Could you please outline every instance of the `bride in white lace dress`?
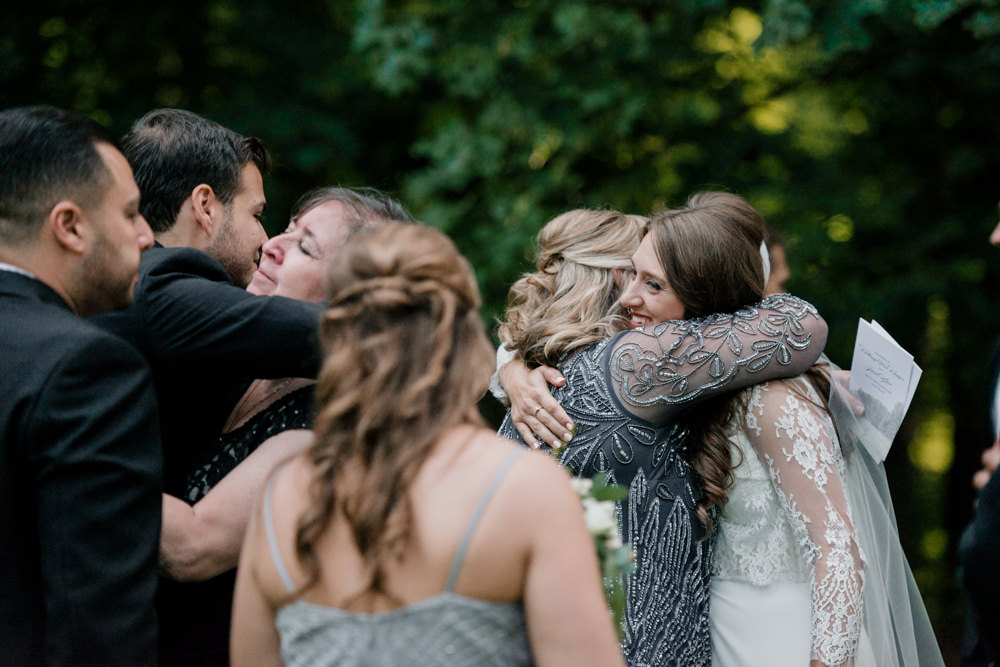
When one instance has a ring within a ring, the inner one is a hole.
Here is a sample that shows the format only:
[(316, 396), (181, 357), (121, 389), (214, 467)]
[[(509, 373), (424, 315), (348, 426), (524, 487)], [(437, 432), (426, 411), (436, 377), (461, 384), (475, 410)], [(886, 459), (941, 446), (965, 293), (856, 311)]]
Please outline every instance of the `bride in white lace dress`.
[(718, 525), (710, 607), (714, 665), (765, 665), (773, 667), (810, 664), (835, 665), (876, 665), (870, 644), (862, 628), (863, 608), (864, 560), (854, 529), (853, 512), (844, 489), (845, 463), (831, 419), (814, 384), (803, 378), (756, 385), (745, 392), (746, 408), (733, 419), (732, 452), (735, 482), (728, 492), (729, 499)]
[(831, 416), (829, 378), (818, 366), (802, 377), (755, 385), (744, 392), (729, 423), (734, 482), (728, 491), (728, 501), (717, 525), (710, 607), (714, 665), (743, 667), (796, 665), (923, 666), (944, 664), (912, 575), (902, 552), (882, 465), (869, 456), (862, 442), (843, 447), (837, 433), (858, 430), (838, 411), (837, 428)]

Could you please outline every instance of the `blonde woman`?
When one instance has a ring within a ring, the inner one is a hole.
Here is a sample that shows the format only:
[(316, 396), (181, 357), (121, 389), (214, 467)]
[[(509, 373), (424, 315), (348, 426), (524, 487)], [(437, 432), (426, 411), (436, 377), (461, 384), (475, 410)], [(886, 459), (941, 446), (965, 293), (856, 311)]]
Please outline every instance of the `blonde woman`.
[(619, 665), (623, 664), (605, 605), (593, 544), (567, 475), (550, 457), (526, 451), (484, 429), (476, 407), (492, 368), (492, 351), (478, 315), (479, 299), (471, 269), (444, 234), (422, 226), (391, 225), (349, 240), (332, 264), (327, 282), (329, 305), (320, 330), (326, 356), (317, 387), (318, 414), (307, 450), (274, 473), (249, 529), (241, 557), (234, 606), (232, 656), (234, 665), (351, 665), (556, 664)]

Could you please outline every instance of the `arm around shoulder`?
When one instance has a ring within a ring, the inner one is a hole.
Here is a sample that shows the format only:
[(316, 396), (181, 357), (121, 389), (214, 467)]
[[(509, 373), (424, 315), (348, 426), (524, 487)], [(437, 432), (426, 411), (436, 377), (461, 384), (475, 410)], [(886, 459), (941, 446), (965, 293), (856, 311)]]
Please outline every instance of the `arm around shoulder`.
[(228, 373), (257, 378), (294, 377), (315, 377), (320, 363), (317, 333), (323, 305), (281, 297), (253, 295), (234, 285), (216, 261), (204, 253), (191, 249), (163, 249), (171, 255), (157, 263), (144, 278), (141, 297), (145, 335), (149, 336), (148, 347), (156, 358), (165, 363), (188, 364), (202, 372)]
[(160, 544), (160, 567), (163, 574), (178, 581), (197, 581), (209, 578), (236, 567), (247, 526), (254, 507), (270, 475), (278, 464), (301, 451), (312, 442), (312, 432), (307, 430), (290, 430), (271, 437), (263, 443), (220, 482), (203, 498), (193, 506), (171, 496), (163, 495), (163, 528)]
[(663, 423), (674, 417), (689, 405), (714, 395), (769, 380), (796, 376), (808, 369), (822, 353), (828, 333), (827, 325), (812, 305), (791, 295), (774, 295), (755, 305), (730, 314), (715, 315), (695, 320), (665, 322), (622, 334), (609, 349), (607, 363), (610, 380), (616, 394), (629, 411), (653, 423)]

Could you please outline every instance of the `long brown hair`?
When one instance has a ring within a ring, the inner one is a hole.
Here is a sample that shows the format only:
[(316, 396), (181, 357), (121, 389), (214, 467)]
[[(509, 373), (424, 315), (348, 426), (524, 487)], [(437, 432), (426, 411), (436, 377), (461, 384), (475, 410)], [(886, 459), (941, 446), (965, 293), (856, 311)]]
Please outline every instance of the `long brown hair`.
[[(672, 289), (685, 307), (685, 318), (697, 318), (716, 313), (732, 312), (761, 301), (765, 283), (760, 246), (764, 238), (765, 226), (760, 214), (742, 197), (724, 192), (703, 192), (692, 195), (683, 207), (659, 212), (651, 216), (648, 228), (654, 242), (654, 249)], [(685, 413), (683, 423), (689, 429), (691, 446), (690, 463), (701, 479), (703, 495), (696, 510), (711, 534), (712, 523), (709, 510), (713, 506), (723, 507), (727, 500), (727, 490), (732, 482), (732, 463), (727, 425), (742, 407), (742, 393), (711, 398), (697, 404)]]
[(486, 388), (493, 364), (493, 351), (478, 315), (479, 295), (472, 269), (444, 234), (426, 226), (392, 223), (349, 239), (330, 265), (326, 285), (329, 302), (319, 333), (325, 357), (316, 388), (317, 412), (314, 444), (307, 454), (316, 471), (310, 489), (311, 501), (297, 524), (296, 550), (311, 586), (321, 576), (315, 546), (337, 512), (344, 516), (367, 568), (365, 588), (347, 604), (370, 600), (378, 594), (393, 599), (385, 587), (385, 566), (401, 555), (410, 538), (412, 510), (408, 493), (416, 474), (445, 430), (461, 423), (483, 425), (476, 404)]
[(620, 289), (615, 280), (615, 271), (626, 269), (638, 245), (646, 218), (608, 210), (575, 209), (562, 214), (548, 222), (539, 233), (535, 272), (525, 274), (510, 288), (505, 321), (500, 323), (499, 338), (511, 349), (516, 349), (528, 366), (546, 365), (555, 366), (565, 354), (585, 347), (626, 328), (619, 301)]

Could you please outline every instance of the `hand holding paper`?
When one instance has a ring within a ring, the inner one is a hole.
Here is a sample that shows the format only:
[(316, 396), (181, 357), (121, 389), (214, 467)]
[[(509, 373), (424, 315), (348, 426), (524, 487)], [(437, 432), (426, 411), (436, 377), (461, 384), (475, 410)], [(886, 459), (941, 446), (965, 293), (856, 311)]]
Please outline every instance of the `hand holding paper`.
[(873, 456), (883, 461), (911, 402), (922, 371), (913, 361), (913, 357), (904, 349), (874, 320), (870, 323), (860, 320), (851, 369), (850, 390), (865, 404), (865, 418), (877, 433), (876, 437), (866, 438)]

